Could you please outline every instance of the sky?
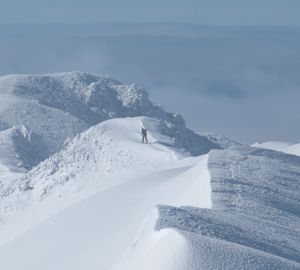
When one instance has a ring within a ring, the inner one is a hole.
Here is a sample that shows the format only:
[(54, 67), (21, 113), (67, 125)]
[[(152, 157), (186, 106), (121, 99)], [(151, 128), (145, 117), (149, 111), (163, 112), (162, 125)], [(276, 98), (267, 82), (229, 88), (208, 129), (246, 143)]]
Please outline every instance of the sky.
[(300, 27), (300, 0), (149, 0), (145, 1), (141, 0), (35, 0), (0, 0), (0, 23), (68, 23), (72, 24), (122, 21), (127, 22), (170, 22), (193, 23), (220, 25), (260, 25), (293, 26)]

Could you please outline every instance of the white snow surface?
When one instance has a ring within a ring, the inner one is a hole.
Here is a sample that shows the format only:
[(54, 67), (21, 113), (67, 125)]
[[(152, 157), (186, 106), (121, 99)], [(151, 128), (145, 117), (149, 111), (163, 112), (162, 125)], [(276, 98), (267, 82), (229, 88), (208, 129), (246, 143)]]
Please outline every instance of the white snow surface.
[[(3, 184), (1, 191), (0, 219), (4, 223), (27, 210), (31, 211), (37, 207), (38, 212), (41, 202), (47, 204), (55, 201), (59, 201), (52, 207), (38, 218), (34, 218), (35, 222), (42, 220), (50, 215), (55, 213), (78, 200), (97, 192), (108, 189), (121, 184), (131, 179), (174, 163), (179, 160), (188, 157), (187, 153), (175, 147), (175, 139), (161, 134), (161, 121), (157, 119), (147, 117), (121, 118), (108, 120), (89, 129), (65, 144), (61, 151), (41, 163), (30, 171)], [(142, 126), (148, 129), (149, 144), (142, 144), (140, 130)], [(29, 222), (27, 226), (23, 226), (24, 230), (33, 225)]]
[[(184, 157), (175, 150), (158, 142), (164, 139), (155, 127), (159, 126), (156, 119), (149, 118), (112, 119), (97, 126), (106, 129), (110, 137), (121, 145), (125, 143), (130, 145), (130, 151), (148, 160), (146, 167), (139, 173), (133, 174), (128, 171), (121, 176), (122, 180), (114, 185), (99, 189), (56, 213), (55, 207), (63, 202), (66, 195), (56, 197), (50, 194), (47, 201), (43, 201), (36, 207), (18, 217), (16, 221), (22, 220), (21, 227), (19, 222), (4, 224), (1, 230), (0, 265), (1, 269), (92, 269), (147, 269), (172, 270), (225, 269), (299, 269), (300, 254), (299, 205), (299, 188), (300, 158), (295, 156), (273, 151), (245, 146), (215, 151), (201, 157)], [(150, 128), (150, 145), (143, 145), (136, 138), (136, 132), (131, 130), (130, 125), (136, 126), (138, 120)], [(83, 169), (82, 180), (86, 175), (93, 176), (96, 181), (102, 180), (98, 172), (88, 172)], [(96, 132), (94, 128), (82, 134), (84, 141), (89, 142), (88, 134)], [(116, 181), (122, 174), (117, 174), (106, 177), (107, 181)], [(129, 132), (120, 136), (115, 129)], [(75, 145), (80, 136), (70, 143)], [(162, 160), (161, 164), (157, 168), (157, 160)], [(45, 211), (49, 216), (45, 217)]]
[[(41, 222), (34, 224), (32, 220), (37, 220), (45, 211), (50, 212), (54, 204), (42, 203), (39, 209), (35, 208), (35, 213), (27, 212), (21, 219), (23, 223), (19, 223), (4, 225), (0, 233), (1, 244), (0, 251), (0, 269), (71, 269), (112, 269), (117, 266), (122, 259), (129, 251), (132, 243), (136, 241), (136, 234), (139, 230), (144, 220), (149, 214), (155, 212), (155, 205), (163, 203), (177, 206), (190, 205), (197, 207), (211, 207), (209, 176), (207, 168), (207, 155), (196, 157), (191, 157), (180, 160), (174, 159), (173, 150), (169, 150), (165, 155), (168, 164), (150, 171), (145, 170), (143, 175), (138, 176), (122, 175), (122, 183), (110, 188), (98, 191), (93, 195), (81, 200), (77, 203), (60, 211)], [(157, 159), (162, 160), (162, 150), (168, 150), (159, 146), (154, 146), (149, 157), (156, 154)], [(177, 239), (171, 235), (175, 235), (184, 242), (180, 235), (173, 231), (170, 236), (175, 245), (174, 252), (178, 254), (177, 245)], [(31, 223), (31, 230), (22, 231), (27, 222)], [(131, 145), (132, 149), (142, 146), (139, 141)], [(158, 247), (164, 251), (170, 243), (164, 241), (164, 247)], [(101, 180), (101, 176), (96, 172), (94, 176), (95, 180)], [(114, 181), (118, 178), (112, 177), (108, 180)], [(173, 159), (172, 163), (168, 163), (169, 158)], [(171, 256), (166, 260), (174, 260)], [(157, 162), (154, 159), (148, 163)], [(8, 240), (8, 235), (13, 236)], [(19, 260), (14, 260), (17, 255)], [(146, 146), (151, 148), (151, 144)]]

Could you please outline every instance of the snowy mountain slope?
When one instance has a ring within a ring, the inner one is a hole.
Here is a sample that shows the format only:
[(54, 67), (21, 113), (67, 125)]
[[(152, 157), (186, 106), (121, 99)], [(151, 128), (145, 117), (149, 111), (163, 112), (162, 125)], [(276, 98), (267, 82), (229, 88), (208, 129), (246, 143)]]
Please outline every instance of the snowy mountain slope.
[[(121, 270), (126, 269), (196, 270), (201, 269), (300, 269), (299, 191), (300, 157), (281, 152), (241, 145), (231, 140), (215, 134), (197, 134), (186, 128), (181, 116), (166, 112), (149, 101), (147, 93), (134, 85), (126, 86), (113, 79), (96, 75), (75, 72), (49, 75), (13, 75), (0, 78), (0, 268), (9, 270), (30, 269), (60, 270), (103, 269)], [(277, 144), (275, 150), (298, 152), (298, 145)], [(148, 129), (149, 144), (141, 144), (141, 126)]]
[[(208, 165), (211, 177), (212, 199), (212, 209), (203, 209), (187, 207), (178, 208), (169, 206), (159, 206), (159, 217), (155, 226), (156, 231), (175, 230), (180, 233), (186, 240), (184, 246), (186, 251), (182, 254), (182, 258), (177, 264), (178, 269), (194, 270), (199, 269), (300, 269), (300, 263), (300, 207), (299, 192), (300, 158), (278, 152), (244, 146), (222, 151), (213, 151), (210, 155)], [(165, 258), (160, 258), (161, 261), (155, 261), (156, 269), (174, 269), (172, 264), (164, 265)], [(143, 260), (132, 269), (138, 269), (143, 265), (153, 265), (146, 253)], [(147, 251), (144, 245), (148, 245), (143, 238), (138, 248)], [(133, 246), (131, 257), (138, 254)], [(155, 233), (154, 228), (149, 233), (148, 238)]]
[[(167, 136), (171, 128), (158, 119), (146, 117), (138, 118), (124, 118), (107, 120), (87, 130), (65, 144), (61, 151), (53, 155), (30, 171), (14, 180), (0, 189), (1, 203), (1, 219), (4, 220), (27, 208), (31, 208), (45, 200), (49, 201), (59, 199), (60, 203), (55, 211), (61, 210), (68, 201), (81, 196), (88, 195), (96, 191), (104, 190), (120, 184), (128, 178), (128, 174), (138, 175), (139, 171), (143, 173), (165, 166), (190, 155), (182, 149), (178, 149), (176, 139)], [(140, 131), (142, 126), (148, 129), (149, 144), (142, 144)]]
[(108, 119), (119, 117), (146, 116), (154, 117), (165, 121), (168, 126), (166, 130), (172, 135), (178, 143), (178, 147), (186, 148), (192, 155), (206, 153), (212, 148), (219, 148), (219, 146), (196, 134), (185, 127), (185, 123), (181, 116), (163, 111), (161, 107), (155, 105), (149, 100), (147, 92), (133, 84), (125, 85), (112, 78), (78, 72), (44, 75), (12, 75), (0, 77), (0, 122), (2, 126), (24, 125), (31, 131), (41, 137), (45, 145), (45, 157), (57, 152), (62, 147), (65, 140), (85, 130), (89, 127)]
[[(166, 112), (149, 101), (147, 92), (135, 85), (124, 85), (111, 78), (77, 72), (45, 75), (13, 75), (0, 77), (0, 126), (1, 132), (6, 139), (2, 142), (3, 156), (2, 179), (0, 189), (0, 222), (4, 224), (13, 217), (39, 207), (42, 201), (57, 205), (43, 217), (51, 216), (55, 212), (96, 191), (103, 190), (122, 183), (125, 179), (129, 179), (129, 171), (134, 171), (135, 178), (139, 173), (139, 168), (144, 173), (155, 168), (176, 160), (181, 157), (206, 153), (213, 148), (220, 148), (220, 146), (186, 128), (185, 123), (181, 116)], [(150, 143), (147, 147), (140, 143), (140, 130), (143, 125), (149, 129)], [(156, 118), (148, 118), (120, 120), (104, 123), (103, 120), (134, 115), (148, 115)], [(25, 169), (29, 171), (23, 175), (13, 174), (6, 174), (11, 169), (5, 165), (9, 159), (11, 168)], [(102, 121), (103, 125), (91, 126)], [(58, 198), (59, 203), (55, 204)], [(126, 173), (126, 177), (121, 176)]]
[(295, 155), (300, 156), (300, 144), (294, 144), (285, 142), (281, 142), (271, 141), (272, 142), (258, 143), (253, 144), (254, 147), (262, 148), (267, 149), (273, 150)]
[[(206, 269), (299, 269), (300, 262), (299, 199), (299, 190), (300, 158), (275, 151), (243, 146), (224, 150), (212, 151), (208, 156), (192, 157), (166, 163), (163, 169), (154, 171), (145, 170), (145, 174), (133, 179), (129, 173), (122, 176), (128, 178), (120, 185), (104, 190), (65, 209), (41, 223), (33, 224), (32, 229), (23, 233), (17, 225), (5, 227), (0, 232), (2, 243), (0, 250), (0, 268), (16, 270), (25, 267), (31, 269), (112, 269), (116, 270), (125, 269), (193, 270)], [(27, 221), (50, 210), (53, 205), (45, 204), (37, 213), (27, 213)], [(115, 119), (102, 124), (120, 128), (125, 122), (128, 129), (128, 119)], [(134, 148), (134, 132), (128, 136), (115, 138), (131, 142), (130, 148)], [(159, 153), (151, 150), (148, 158)], [(8, 241), (8, 234), (18, 236)], [(139, 121), (140, 117), (129, 121)], [(146, 123), (152, 119), (142, 119)], [(153, 210), (158, 203), (158, 211)], [(25, 248), (30, 242), (30, 249)], [(35, 253), (34, 259), (29, 255)], [(20, 260), (14, 260), (16, 255)]]
[[(111, 269), (123, 256), (134, 239), (139, 228), (145, 218), (154, 209), (156, 204), (163, 203), (177, 206), (184, 205), (191, 205), (197, 207), (211, 207), (210, 194), (209, 175), (207, 169), (207, 155), (180, 160), (171, 164), (163, 169), (150, 172), (140, 177), (128, 179), (122, 184), (107, 190), (98, 192), (91, 197), (87, 198), (51, 217), (5, 244), (0, 249), (0, 268), (14, 270), (25, 269), (50, 269), (70, 269), (74, 270), (85, 269)], [(0, 238), (2, 242), (13, 229), (13, 225), (0, 230)], [(24, 217), (22, 226), (18, 223), (19, 229), (25, 226), (26, 219)], [(28, 213), (27, 219), (32, 220), (33, 213)], [(45, 208), (39, 214), (49, 211), (49, 208)]]
[[(125, 269), (197, 270), (204, 269), (300, 269), (299, 195), (300, 158), (275, 151), (245, 146), (235, 147), (225, 150), (214, 150), (208, 155), (197, 157), (187, 157), (176, 146), (174, 138), (166, 136), (162, 131), (161, 120), (145, 117), (108, 120), (88, 130), (67, 143), (61, 151), (38, 166), (22, 178), (23, 183), (27, 183), (29, 188), (21, 192), (21, 198), (18, 193), (12, 193), (11, 201), (24, 203), (28, 198), (30, 207), (14, 220), (2, 225), (0, 232), (1, 245), (0, 252), (0, 268), (17, 270), (25, 268), (36, 269)], [(142, 125), (148, 128), (150, 144), (140, 144), (140, 129)], [(80, 196), (68, 205), (66, 198), (82, 191)], [(93, 194), (86, 192), (89, 188), (94, 189)], [(66, 177), (74, 174), (74, 179)]]

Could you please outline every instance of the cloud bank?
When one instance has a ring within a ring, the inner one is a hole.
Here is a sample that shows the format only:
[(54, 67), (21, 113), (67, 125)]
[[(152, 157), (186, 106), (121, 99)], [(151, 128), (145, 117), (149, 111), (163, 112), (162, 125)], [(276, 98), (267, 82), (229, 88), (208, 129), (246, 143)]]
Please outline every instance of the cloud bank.
[(136, 82), (147, 89), (153, 99), (169, 109), (183, 114), (191, 128), (198, 130), (211, 130), (245, 142), (272, 140), (286, 140), (294, 142), (299, 141), (300, 128), (299, 123), (300, 108), (297, 103), (300, 97), (300, 78), (297, 72), (300, 68), (300, 29), (296, 28), (264, 27), (217, 27), (182, 24), (104, 24), (100, 25), (80, 25), (76, 26), (64, 25), (16, 25), (0, 26), (0, 74), (23, 73), (45, 73), (78, 70), (110, 75), (128, 83)]

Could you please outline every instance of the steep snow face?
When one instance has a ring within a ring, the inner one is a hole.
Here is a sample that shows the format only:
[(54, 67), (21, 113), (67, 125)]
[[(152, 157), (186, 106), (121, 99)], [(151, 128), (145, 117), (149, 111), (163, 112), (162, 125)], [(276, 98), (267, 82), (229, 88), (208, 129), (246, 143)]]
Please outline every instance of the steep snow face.
[(300, 156), (300, 144), (293, 144), (285, 142), (281, 142), (271, 141), (273, 142), (257, 143), (253, 144), (254, 147), (262, 148), (267, 149), (273, 150), (295, 155)]
[(168, 127), (165, 131), (174, 137), (178, 147), (182, 148), (194, 155), (206, 153), (213, 148), (219, 148), (219, 146), (203, 137), (194, 133), (186, 128), (184, 121), (181, 116), (163, 111), (159, 106), (155, 106), (148, 98), (148, 94), (145, 90), (134, 85), (125, 85), (111, 78), (77, 72), (45, 75), (8, 75), (0, 78), (0, 130), (15, 125), (24, 125), (31, 131), (41, 137), (45, 146), (44, 151), (46, 157), (60, 150), (66, 139), (72, 137), (88, 128), (105, 120), (118, 117), (149, 116), (163, 120)]
[[(300, 203), (299, 196), (300, 184), (299, 180), (300, 168), (300, 158), (274, 151), (248, 147), (244, 146), (222, 151), (211, 151), (208, 166), (211, 176), (212, 198), (213, 205), (212, 209), (200, 209), (189, 207), (183, 207), (179, 208), (167, 206), (159, 206), (159, 218), (156, 226), (156, 230), (174, 229), (182, 234), (186, 239), (190, 255), (181, 262), (181, 269), (195, 270), (202, 269), (300, 269), (300, 263)], [(147, 259), (142, 263), (147, 264)]]

